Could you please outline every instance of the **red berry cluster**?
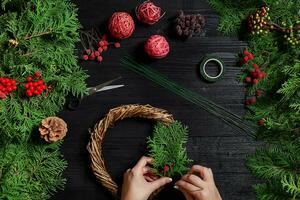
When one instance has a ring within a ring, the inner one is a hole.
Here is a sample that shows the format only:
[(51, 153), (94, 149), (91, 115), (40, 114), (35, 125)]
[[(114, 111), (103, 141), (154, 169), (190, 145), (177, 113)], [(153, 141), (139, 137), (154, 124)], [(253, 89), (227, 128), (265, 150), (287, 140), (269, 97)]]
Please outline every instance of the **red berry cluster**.
[(6, 98), (6, 95), (17, 89), (16, 82), (16, 80), (3, 77), (0, 77), (0, 98), (2, 99)]
[(107, 41), (107, 35), (104, 34), (101, 39), (97, 44), (97, 50), (86, 49), (82, 58), (84, 60), (97, 60), (98, 62), (102, 62), (103, 60), (102, 53), (108, 50), (109, 45), (114, 45), (115, 48), (120, 48), (121, 46), (121, 44), (119, 42), (111, 43)]
[[(246, 50), (243, 52), (243, 56), (240, 61), (240, 62), (242, 65), (246, 65), (248, 66), (246, 71), (247, 75), (246, 79), (245, 77), (245, 82), (248, 84), (255, 86), (258, 85), (259, 81), (264, 78), (266, 77), (266, 73), (262, 71), (258, 65), (252, 61), (254, 58), (253, 54)], [(256, 97), (258, 97), (262, 95), (262, 91), (258, 89), (255, 92), (255, 96), (247, 99), (245, 102), (246, 105), (252, 105), (256, 103)]]
[(40, 72), (35, 72), (35, 74), (34, 78), (31, 76), (26, 77), (27, 83), (24, 84), (24, 86), (26, 90), (26, 94), (28, 97), (32, 97), (32, 96), (41, 94), (43, 91), (47, 89), (47, 88), (44, 81), (41, 78), (40, 80), (41, 74)]

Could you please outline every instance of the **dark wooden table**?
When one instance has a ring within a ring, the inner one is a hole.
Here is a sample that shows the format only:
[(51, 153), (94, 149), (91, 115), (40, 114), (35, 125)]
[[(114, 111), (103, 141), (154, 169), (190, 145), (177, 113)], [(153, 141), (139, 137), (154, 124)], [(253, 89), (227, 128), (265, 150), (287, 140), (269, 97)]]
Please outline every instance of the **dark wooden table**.
[[(105, 115), (109, 109), (120, 105), (134, 103), (147, 104), (166, 109), (177, 119), (189, 126), (188, 155), (198, 164), (211, 167), (214, 173), (216, 183), (224, 200), (244, 200), (255, 199), (250, 186), (256, 181), (246, 169), (244, 160), (248, 154), (253, 153), (258, 144), (249, 137), (237, 132), (212, 115), (208, 113), (148, 80), (120, 66), (120, 58), (127, 53), (131, 54), (137, 57), (144, 57), (142, 47), (146, 38), (152, 34), (158, 33), (168, 35), (168, 26), (171, 18), (175, 16), (177, 10), (182, 9), (187, 12), (196, 12), (206, 16), (206, 33), (204, 37), (197, 37), (184, 42), (168, 37), (170, 43), (171, 51), (167, 58), (149, 63), (152, 67), (179, 83), (220, 104), (235, 113), (241, 115), (245, 113), (243, 104), (244, 98), (244, 86), (238, 83), (235, 78), (240, 69), (235, 64), (236, 53), (242, 50), (246, 44), (236, 38), (225, 37), (216, 30), (219, 17), (209, 6), (205, 0), (162, 0), (157, 2), (168, 13), (161, 21), (153, 26), (145, 26), (137, 23), (135, 32), (132, 37), (122, 42), (122, 49), (110, 49), (104, 56), (103, 64), (92, 62), (80, 63), (90, 76), (87, 83), (90, 87), (120, 75), (124, 78), (117, 83), (124, 83), (126, 87), (119, 89), (96, 94), (84, 100), (79, 110), (75, 111), (64, 110), (59, 115), (67, 121), (69, 128), (68, 136), (61, 149), (69, 165), (64, 175), (67, 179), (66, 190), (57, 192), (52, 199), (72, 199), (107, 200), (112, 198), (108, 192), (96, 181), (89, 167), (89, 161), (86, 146), (89, 140), (89, 129)], [(145, 153), (145, 139), (151, 132), (152, 123), (142, 120), (132, 120), (121, 121), (114, 128), (109, 130), (104, 142), (104, 155), (107, 167), (113, 178), (121, 182), (123, 172), (134, 165), (137, 160)], [(114, 11), (127, 11), (133, 13), (135, 6), (142, 1), (126, 0), (108, 0), (104, 1), (96, 0), (75, 0), (79, 10), (79, 19), (85, 29), (95, 26), (102, 26)], [(226, 64), (226, 73), (224, 79), (216, 83), (208, 84), (201, 80), (196, 72), (201, 57), (207, 53), (217, 52)], [(156, 199), (183, 199), (180, 193), (170, 188), (160, 194)]]

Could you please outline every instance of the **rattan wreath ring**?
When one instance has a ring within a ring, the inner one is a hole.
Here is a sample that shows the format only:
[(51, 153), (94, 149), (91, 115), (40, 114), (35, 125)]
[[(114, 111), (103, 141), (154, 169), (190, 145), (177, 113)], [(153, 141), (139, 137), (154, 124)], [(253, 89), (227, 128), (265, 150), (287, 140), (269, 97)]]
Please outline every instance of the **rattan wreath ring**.
[(112, 193), (115, 197), (119, 198), (120, 192), (116, 183), (112, 179), (106, 169), (104, 160), (102, 154), (102, 143), (106, 133), (107, 129), (111, 126), (116, 122), (125, 118), (143, 118), (157, 121), (163, 123), (167, 125), (173, 122), (174, 120), (171, 114), (168, 114), (167, 111), (162, 109), (153, 107), (149, 105), (142, 105), (133, 104), (122, 106), (109, 110), (108, 114), (97, 124), (95, 126), (93, 131), (91, 131), (91, 136), (90, 141), (87, 146), (87, 149), (90, 155), (91, 162), (91, 166), (92, 170), (98, 181)]

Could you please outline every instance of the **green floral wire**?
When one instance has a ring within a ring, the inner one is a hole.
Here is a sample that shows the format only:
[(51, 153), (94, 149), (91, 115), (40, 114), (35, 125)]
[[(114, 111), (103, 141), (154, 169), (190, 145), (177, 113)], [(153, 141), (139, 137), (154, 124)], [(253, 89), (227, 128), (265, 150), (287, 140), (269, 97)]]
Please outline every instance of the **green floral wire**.
[(192, 103), (200, 107), (219, 118), (230, 126), (238, 128), (238, 131), (242, 131), (248, 133), (251, 137), (255, 137), (255, 126), (248, 124), (242, 119), (237, 115), (229, 111), (223, 107), (213, 102), (190, 90), (185, 88), (178, 84), (170, 80), (169, 78), (146, 65), (136, 62), (135, 59), (129, 56), (125, 56), (121, 61), (121, 65), (139, 74), (169, 90), (178, 95), (182, 97)]

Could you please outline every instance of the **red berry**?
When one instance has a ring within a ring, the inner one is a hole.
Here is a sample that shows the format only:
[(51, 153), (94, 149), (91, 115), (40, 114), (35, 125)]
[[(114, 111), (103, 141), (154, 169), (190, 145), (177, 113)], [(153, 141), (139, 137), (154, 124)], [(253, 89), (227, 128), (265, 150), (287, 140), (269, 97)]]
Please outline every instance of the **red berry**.
[(103, 48), (101, 47), (99, 47), (98, 50), (99, 53), (102, 53), (103, 52)]
[(260, 90), (256, 90), (255, 93), (256, 96), (258, 97), (262, 95), (262, 91)]
[(250, 53), (246, 56), (248, 56), (249, 60), (252, 60), (254, 57), (252, 53)]
[(103, 51), (107, 51), (108, 47), (109, 46), (103, 46), (102, 49), (103, 47)]
[(35, 87), (39, 84), (36, 82), (34, 82), (33, 85)]
[(256, 85), (260, 82), (259, 81), (258, 79), (253, 79), (252, 83), (254, 84), (252, 85)]
[(169, 166), (168, 165), (164, 165), (163, 171), (166, 172), (170, 171), (169, 170)]
[(253, 67), (256, 69), (260, 68), (259, 67), (256, 63), (253, 63)]
[(251, 83), (252, 80), (251, 77), (246, 77), (245, 80), (246, 81), (244, 82)]
[(11, 80), (11, 84), (14, 85), (16, 84), (16, 80)]
[(0, 92), (0, 99), (5, 99), (6, 98), (6, 94), (2, 92)]
[(262, 76), (262, 78), (265, 78), (266, 77), (266, 73), (265, 72), (261, 72)]
[(89, 60), (94, 60), (95, 58), (94, 52), (92, 52), (89, 57)]
[(39, 80), (37, 81), (38, 85), (40, 85), (44, 84), (44, 81), (43, 80)]
[(32, 76), (29, 76), (25, 79), (29, 82), (32, 81)]
[(84, 60), (88, 60), (89, 58), (89, 56), (87, 55), (83, 55), (82, 58)]
[(92, 53), (91, 49), (86, 49), (85, 51), (87, 55), (90, 55)]
[(261, 119), (257, 121), (257, 123), (259, 126), (263, 126), (265, 123), (265, 119)]
[(115, 48), (120, 48), (121, 46), (122, 45), (118, 42), (117, 42), (115, 43), (114, 44)]
[(263, 73), (259, 73), (258, 76), (259, 79), (262, 79), (264, 77)]
[(38, 90), (34, 90), (33, 93), (33, 94), (38, 95), (39, 94)]
[(245, 56), (248, 56), (249, 55), (249, 51), (245, 50), (243, 51), (245, 52), (243, 52)]
[(46, 85), (43, 85), (42, 87), (44, 90), (47, 89)]
[(101, 47), (105, 46), (104, 43), (104, 41), (102, 40), (97, 44)]
[(101, 54), (100, 53), (99, 51), (95, 51), (94, 53), (95, 57), (97, 57)]
[(251, 73), (252, 78), (258, 78), (258, 73), (254, 71), (252, 72)]
[(34, 75), (35, 75), (36, 78), (42, 77), (41, 76), (42, 73), (40, 71), (36, 71)]
[(257, 73), (261, 73), (261, 70), (259, 68), (255, 68), (254, 72), (255, 71)]
[(16, 90), (18, 88), (15, 86), (16, 85), (12, 86), (13, 90)]
[(33, 95), (31, 91), (29, 90), (27, 90), (26, 93), (27, 96), (30, 97)]
[(31, 85), (29, 88), (30, 91), (33, 91), (34, 89), (33, 85), (32, 87)]
[(253, 97), (249, 99), (250, 106), (251, 105), (252, 105), (256, 103), (256, 97)]
[(102, 56), (98, 56), (97, 59), (100, 63), (103, 59), (103, 57)]
[(102, 40), (107, 40), (107, 35), (105, 34), (102, 35)]

